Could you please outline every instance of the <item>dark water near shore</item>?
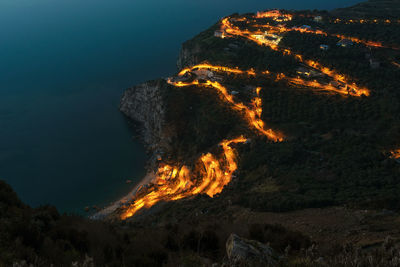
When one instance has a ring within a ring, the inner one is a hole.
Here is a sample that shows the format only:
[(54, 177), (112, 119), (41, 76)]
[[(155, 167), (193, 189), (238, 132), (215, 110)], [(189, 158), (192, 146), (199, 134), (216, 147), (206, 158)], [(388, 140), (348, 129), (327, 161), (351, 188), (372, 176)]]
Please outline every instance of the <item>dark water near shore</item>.
[(332, 1), (307, 0), (303, 1), (286, 0), (280, 1), (252, 0), (205, 0), (201, 1), (173, 0), (58, 0), (0, 0), (0, 178), (11, 184), (23, 201), (34, 206), (48, 203), (57, 206), (60, 210), (70, 212), (82, 212), (83, 207), (90, 205), (104, 205), (127, 193), (133, 185), (126, 185), (124, 180), (131, 179), (137, 182), (143, 177), (146, 157), (142, 143), (132, 139), (132, 132), (123, 116), (118, 111), (119, 99), (124, 89), (149, 79), (167, 76), (175, 72), (175, 64), (181, 43), (210, 26), (223, 16), (236, 12), (242, 13), (270, 8), (303, 9), (329, 9), (351, 5), (361, 1), (342, 0)]

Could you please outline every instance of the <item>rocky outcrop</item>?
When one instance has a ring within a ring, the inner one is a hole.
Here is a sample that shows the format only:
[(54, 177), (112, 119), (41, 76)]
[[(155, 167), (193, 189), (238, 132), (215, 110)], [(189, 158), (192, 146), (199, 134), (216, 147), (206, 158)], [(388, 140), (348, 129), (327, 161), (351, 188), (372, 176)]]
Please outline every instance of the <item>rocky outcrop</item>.
[(201, 49), (200, 45), (196, 44), (195, 45), (191, 45), (188, 43), (184, 43), (182, 46), (177, 62), (177, 66), (178, 70), (180, 70), (186, 67), (195, 65), (199, 63), (200, 59), (199, 57), (201, 53)]
[(276, 266), (279, 260), (279, 256), (275, 252), (269, 245), (263, 244), (257, 241), (253, 240), (249, 240), (241, 238), (235, 234), (231, 234), (226, 243), (226, 250), (229, 262), (225, 265), (230, 266)]
[(151, 81), (138, 85), (126, 90), (123, 95), (120, 106), (120, 110), (129, 118), (141, 124), (142, 126), (142, 137), (144, 141), (153, 152), (156, 152), (164, 147), (166, 147), (169, 142), (164, 130), (165, 122), (165, 104), (163, 100), (162, 93), (168, 85), (164, 80), (158, 79), (160, 80)]
[[(159, 150), (168, 150), (170, 143), (170, 138), (174, 131), (173, 127), (165, 125), (165, 105), (162, 92), (164, 92), (168, 85), (165, 80), (159, 78), (158, 80), (150, 81), (133, 87), (125, 91), (121, 100), (120, 109), (126, 116), (132, 120), (142, 124), (142, 138), (149, 148), (154, 151)], [(200, 55), (202, 52), (200, 45), (192, 42), (185, 42), (182, 46), (177, 62), (177, 66), (178, 70), (200, 63)]]

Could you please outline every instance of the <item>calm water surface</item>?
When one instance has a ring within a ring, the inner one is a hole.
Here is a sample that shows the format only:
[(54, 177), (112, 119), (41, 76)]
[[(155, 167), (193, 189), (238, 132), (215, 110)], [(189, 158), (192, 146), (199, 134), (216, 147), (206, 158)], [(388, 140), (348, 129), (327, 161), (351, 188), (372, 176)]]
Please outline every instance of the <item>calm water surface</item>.
[(0, 0), (0, 178), (11, 184), (23, 201), (31, 205), (51, 204), (66, 212), (82, 212), (83, 207), (91, 205), (104, 205), (127, 193), (133, 186), (124, 184), (127, 179), (138, 181), (143, 176), (146, 157), (142, 143), (132, 139), (132, 130), (118, 110), (119, 99), (124, 89), (140, 82), (159, 77), (165, 77), (175, 72), (175, 64), (181, 43), (210, 26), (223, 16), (236, 12), (252, 12), (269, 8), (304, 9), (329, 9), (351, 5), (361, 1), (342, 0), (332, 1), (308, 0), (301, 1), (287, 0), (279, 1), (257, 0), (204, 0), (200, 1), (176, 0), (33, 0)]

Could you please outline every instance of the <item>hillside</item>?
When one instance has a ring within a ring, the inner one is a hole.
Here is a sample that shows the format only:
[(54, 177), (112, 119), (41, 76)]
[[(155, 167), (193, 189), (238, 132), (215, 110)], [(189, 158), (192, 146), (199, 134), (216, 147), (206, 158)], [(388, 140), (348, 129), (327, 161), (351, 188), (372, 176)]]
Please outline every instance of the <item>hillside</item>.
[(101, 220), (92, 220), (76, 216), (60, 215), (54, 207), (30, 208), (22, 203), (8, 185), (0, 182), (0, 266), (50, 266), (134, 266), (355, 266), (400, 266), (400, 86), (400, 15), (397, 8), (399, 1), (369, 1), (349, 8), (332, 11), (299, 11), (269, 10), (252, 14), (232, 14), (183, 44), (177, 63), (178, 72), (169, 78), (150, 81), (127, 89), (122, 98), (120, 109), (131, 120), (141, 124), (141, 136), (152, 155), (148, 165), (148, 177), (154, 177), (150, 183), (140, 187), (129, 201), (123, 203)]
[(335, 10), (332, 12), (334, 15), (361, 18), (367, 18), (372, 16), (378, 18), (398, 18), (400, 13), (400, 0), (369, 0), (369, 1), (361, 3), (349, 8), (343, 8)]
[[(177, 75), (157, 82), (157, 106), (162, 112), (145, 112), (158, 122), (147, 126), (147, 132), (157, 133), (155, 138), (162, 141), (155, 149), (159, 162), (155, 163), (154, 169), (157, 180), (147, 188), (143, 188), (129, 206), (120, 209), (126, 219), (145, 207), (149, 208), (160, 202), (191, 197), (201, 194), (227, 201), (233, 204), (259, 211), (283, 211), (344, 205), (358, 209), (399, 209), (399, 166), (395, 155), (399, 145), (399, 89), (398, 85), (400, 49), (398, 21), (388, 22), (344, 21), (325, 13), (268, 11), (256, 14), (234, 15), (225, 18), (218, 24), (184, 44), (178, 64), (181, 70)], [(139, 94), (147, 85), (129, 89), (122, 102), (122, 109), (130, 118), (135, 112), (130, 108), (137, 98), (126, 96)], [(234, 153), (228, 157), (227, 149), (234, 149)], [(150, 127), (157, 124), (156, 132)], [(233, 143), (226, 147), (222, 143)]]

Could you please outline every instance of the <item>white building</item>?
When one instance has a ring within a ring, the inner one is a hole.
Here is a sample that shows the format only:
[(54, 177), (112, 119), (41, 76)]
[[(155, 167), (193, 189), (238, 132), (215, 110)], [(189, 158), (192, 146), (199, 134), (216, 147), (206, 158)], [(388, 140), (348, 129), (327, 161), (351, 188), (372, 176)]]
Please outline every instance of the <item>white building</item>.
[(192, 71), (197, 77), (197, 78), (204, 79), (206, 80), (214, 77), (214, 73), (211, 71), (207, 69), (205, 69), (199, 68), (201, 69), (197, 69)]
[(214, 36), (220, 38), (224, 38), (225, 36), (225, 35), (224, 31), (218, 30), (214, 32)]
[(317, 22), (322, 22), (323, 20), (322, 16), (316, 16), (315, 18), (314, 16), (314, 21)]

